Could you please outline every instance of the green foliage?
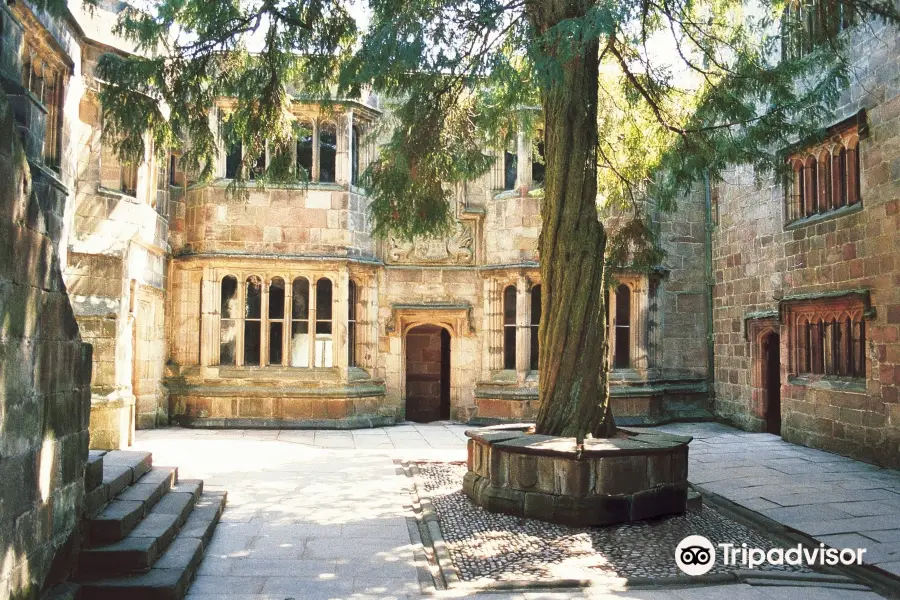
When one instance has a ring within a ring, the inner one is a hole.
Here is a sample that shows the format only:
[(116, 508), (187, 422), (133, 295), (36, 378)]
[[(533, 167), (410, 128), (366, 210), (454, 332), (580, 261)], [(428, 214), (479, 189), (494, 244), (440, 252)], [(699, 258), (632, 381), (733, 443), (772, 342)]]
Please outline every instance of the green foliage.
[[(797, 36), (795, 23), (779, 27), (785, 0), (761, 0), (750, 11), (741, 0), (599, 0), (568, 18), (548, 25), (541, 20), (545, 4), (531, 0), (369, 0), (370, 24), (360, 33), (347, 4), (340, 0), (273, 0), (210, 2), (203, 0), (152, 0), (150, 12), (125, 11), (118, 30), (140, 47), (143, 56), (104, 55), (97, 75), (107, 82), (101, 92), (108, 132), (124, 157), (141, 156), (148, 138), (159, 151), (181, 144), (185, 164), (208, 180), (216, 151), (216, 125), (209, 112), (223, 97), (231, 99), (225, 113), (232, 137), (243, 142), (245, 168), (254, 165), (267, 139), (278, 157), (256, 183), (307, 180), (284, 157), (297, 133), (289, 108), (295, 98), (337, 99), (357, 97), (368, 87), (387, 100), (389, 139), (361, 180), (368, 189), (377, 234), (405, 237), (441, 232), (449, 226), (455, 185), (488, 171), (492, 162), (485, 149), (505, 147), (519, 127), (538, 127), (539, 107), (547, 91), (563, 84), (561, 64), (580, 58), (590, 43), (600, 43), (598, 203), (626, 216), (611, 244), (610, 259), (646, 265), (658, 260), (653, 223), (660, 211), (669, 211), (707, 175), (715, 182), (733, 164), (750, 164), (761, 173), (782, 168), (779, 150), (794, 140), (821, 132), (852, 72), (844, 57), (848, 33), (829, 35), (802, 57), (779, 60), (784, 36)], [(891, 0), (851, 0), (842, 4), (861, 25), (874, 18), (898, 24), (900, 16)], [(247, 52), (250, 38), (261, 41), (259, 53)]]

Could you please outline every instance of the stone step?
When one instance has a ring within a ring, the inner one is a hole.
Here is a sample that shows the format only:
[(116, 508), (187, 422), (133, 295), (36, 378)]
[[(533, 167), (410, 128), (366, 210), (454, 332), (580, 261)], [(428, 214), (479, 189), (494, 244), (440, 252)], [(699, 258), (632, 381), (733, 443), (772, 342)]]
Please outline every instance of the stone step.
[(129, 534), (160, 499), (170, 490), (177, 480), (177, 468), (169, 467), (153, 467), (139, 479), (121, 492), (98, 514), (87, 521), (87, 533), (89, 545), (94, 546), (111, 543), (122, 539)]
[(152, 456), (150, 452), (132, 451), (110, 451), (103, 455), (102, 468), (103, 473), (101, 484), (85, 495), (85, 513), (90, 516), (97, 514), (104, 506), (108, 502), (150, 470), (152, 466)]
[(168, 546), (178, 530), (187, 520), (195, 503), (202, 493), (202, 480), (185, 480), (180, 482), (164, 495), (129, 534), (122, 539), (106, 545), (82, 549), (79, 559), (79, 578), (86, 579), (107, 577), (148, 571)]
[(85, 582), (82, 588), (81, 600), (181, 600), (186, 594), (207, 546), (226, 504), (226, 494), (222, 492), (208, 492), (202, 494), (186, 523), (166, 550), (149, 571), (145, 573), (108, 578)]
[(90, 450), (85, 469), (85, 493), (91, 492), (103, 483), (103, 468), (105, 451), (99, 450)]
[(80, 600), (81, 597), (80, 586), (71, 582), (62, 582), (41, 594), (40, 600)]

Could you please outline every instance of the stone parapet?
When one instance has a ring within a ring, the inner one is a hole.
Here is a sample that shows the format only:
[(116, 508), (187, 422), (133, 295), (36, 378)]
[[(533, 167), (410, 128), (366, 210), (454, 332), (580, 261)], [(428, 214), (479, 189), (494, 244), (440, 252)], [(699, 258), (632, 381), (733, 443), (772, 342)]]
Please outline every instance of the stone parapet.
[(689, 437), (653, 432), (640, 432), (620, 429), (620, 437), (609, 439), (587, 439), (582, 449), (577, 448), (574, 439), (526, 433), (530, 425), (517, 424), (468, 431), (468, 472), (464, 479), (463, 490), (473, 501), (488, 510), (575, 526), (590, 526), (642, 520), (668, 514), (682, 513), (686, 510)]

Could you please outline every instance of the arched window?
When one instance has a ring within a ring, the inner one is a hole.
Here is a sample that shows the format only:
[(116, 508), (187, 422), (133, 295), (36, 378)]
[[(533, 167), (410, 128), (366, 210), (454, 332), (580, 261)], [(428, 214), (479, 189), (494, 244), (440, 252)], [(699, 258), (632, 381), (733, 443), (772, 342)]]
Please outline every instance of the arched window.
[(515, 285), (509, 285), (504, 289), (503, 300), (504, 349), (504, 369), (516, 369), (516, 327), (517, 291)]
[(833, 155), (833, 191), (834, 197), (833, 204), (836, 208), (847, 205), (847, 189), (846, 185), (847, 177), (847, 161), (846, 150), (841, 144)]
[(243, 365), (252, 366), (259, 366), (261, 356), (261, 315), (262, 283), (259, 277), (254, 275), (248, 277), (246, 281), (245, 296), (244, 329), (244, 342), (243, 346), (244, 352)]
[(271, 280), (269, 288), (269, 303), (268, 307), (269, 329), (269, 348), (268, 365), (283, 365), (285, 300), (286, 296), (284, 279), (276, 277)]
[(336, 126), (332, 123), (324, 123), (320, 125), (319, 134), (319, 182), (332, 183), (336, 181), (336, 163), (337, 143)]
[(855, 140), (848, 145), (846, 160), (847, 196), (848, 204), (853, 205), (860, 201), (860, 161), (858, 149), (858, 142)]
[(351, 129), (351, 184), (355, 186), (358, 185), (359, 180), (360, 158), (360, 132), (358, 127), (354, 125)]
[(332, 287), (332, 280), (325, 278), (317, 279), (316, 286), (315, 353), (315, 367), (333, 367), (333, 360)]
[(798, 160), (795, 162), (794, 179), (794, 218), (802, 218), (805, 214), (804, 206), (805, 190), (805, 170), (802, 162)]
[(348, 289), (348, 339), (347, 343), (348, 349), (348, 365), (353, 367), (357, 366), (356, 353), (356, 333), (358, 292), (356, 283), (350, 279)]
[(238, 287), (237, 278), (229, 275), (222, 279), (220, 294), (220, 348), (219, 365), (236, 365), (236, 344), (237, 324), (236, 320), (239, 314), (237, 293)]
[(309, 281), (302, 277), (298, 277), (292, 282), (291, 319), (291, 356), (290, 365), (294, 367), (310, 367), (309, 355), (310, 351), (309, 332)]
[(297, 176), (302, 180), (312, 180), (313, 158), (313, 128), (311, 123), (307, 121), (300, 121), (298, 128), (296, 155)]
[(517, 164), (518, 160), (516, 154), (506, 151), (504, 154), (504, 190), (514, 190), (517, 177)]
[(833, 185), (832, 162), (830, 153), (825, 149), (820, 156), (820, 160), (821, 168), (820, 179), (822, 191), (822, 199), (820, 204), (822, 212), (834, 209), (833, 200)]
[(807, 158), (805, 169), (806, 180), (805, 199), (805, 214), (808, 216), (816, 213), (818, 206), (818, 180), (817, 163), (815, 157), (811, 156)]
[(631, 348), (631, 290), (627, 285), (623, 284), (616, 289), (615, 341), (614, 359), (613, 363), (615, 369), (625, 369), (631, 366), (630, 352)]
[(541, 285), (535, 285), (531, 291), (531, 310), (530, 333), (530, 369), (537, 372), (539, 363), (539, 326), (541, 318)]

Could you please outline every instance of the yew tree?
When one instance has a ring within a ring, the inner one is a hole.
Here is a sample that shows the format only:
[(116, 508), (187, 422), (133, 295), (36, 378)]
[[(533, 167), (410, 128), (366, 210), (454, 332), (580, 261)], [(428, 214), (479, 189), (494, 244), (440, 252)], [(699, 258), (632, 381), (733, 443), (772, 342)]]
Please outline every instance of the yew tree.
[[(486, 148), (504, 148), (521, 127), (542, 127), (546, 179), (542, 193), (539, 250), (542, 289), (538, 433), (576, 437), (612, 435), (615, 427), (608, 400), (604, 291), (617, 268), (643, 269), (661, 260), (653, 221), (706, 178), (717, 179), (729, 165), (750, 165), (760, 173), (783, 168), (780, 152), (790, 143), (820, 134), (854, 70), (845, 55), (850, 40), (868, 28), (900, 21), (891, 0), (606, 0), (370, 0), (363, 6), (337, 0), (147, 0), (121, 15), (117, 31), (137, 43), (141, 55), (106, 54), (98, 64), (106, 136), (125, 159), (142, 156), (148, 139), (159, 152), (178, 147), (184, 164), (202, 180), (212, 177), (217, 133), (209, 115), (217, 100), (230, 98), (228, 136), (243, 141), (245, 166), (255, 165), (267, 139), (276, 156), (292, 142), (297, 126), (288, 110), (293, 99), (333, 102), (373, 92), (385, 101), (384, 144), (364, 176), (376, 235), (439, 235), (451, 225), (453, 187), (484, 173), (493, 164)], [(305, 178), (276, 160), (254, 184)], [(598, 206), (612, 206), (625, 218), (609, 233), (598, 217)]]

